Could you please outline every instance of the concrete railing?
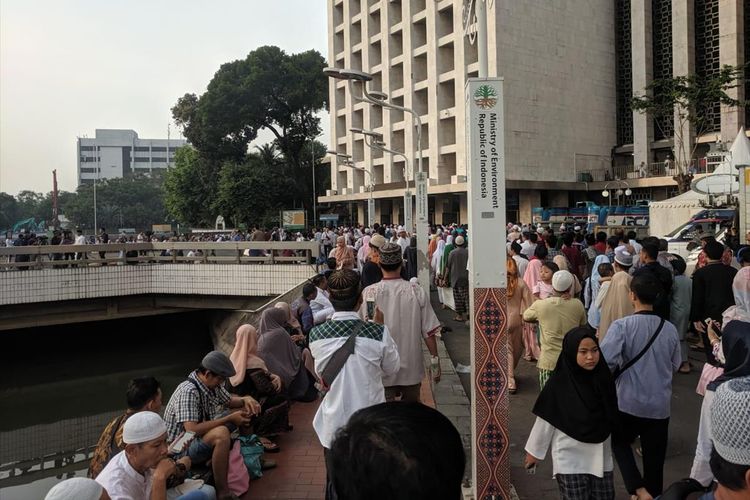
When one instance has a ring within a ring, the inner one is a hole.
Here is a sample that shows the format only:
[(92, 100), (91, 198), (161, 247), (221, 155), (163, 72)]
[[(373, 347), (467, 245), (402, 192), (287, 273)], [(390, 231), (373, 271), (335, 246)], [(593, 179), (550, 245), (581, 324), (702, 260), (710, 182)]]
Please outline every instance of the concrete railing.
[(315, 264), (320, 256), (320, 248), (317, 242), (270, 242), (172, 242), (78, 245), (38, 245), (0, 248), (0, 270), (83, 267), (115, 265), (198, 263), (203, 264)]

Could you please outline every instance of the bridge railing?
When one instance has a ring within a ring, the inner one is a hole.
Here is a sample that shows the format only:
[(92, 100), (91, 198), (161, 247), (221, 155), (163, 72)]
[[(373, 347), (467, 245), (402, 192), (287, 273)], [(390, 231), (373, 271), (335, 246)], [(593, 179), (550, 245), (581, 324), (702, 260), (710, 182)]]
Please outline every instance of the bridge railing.
[(320, 255), (320, 247), (318, 242), (270, 242), (177, 242), (123, 243), (80, 245), (41, 245), (0, 248), (0, 270), (17, 270), (118, 265), (159, 264), (164, 263), (239, 264), (316, 264)]

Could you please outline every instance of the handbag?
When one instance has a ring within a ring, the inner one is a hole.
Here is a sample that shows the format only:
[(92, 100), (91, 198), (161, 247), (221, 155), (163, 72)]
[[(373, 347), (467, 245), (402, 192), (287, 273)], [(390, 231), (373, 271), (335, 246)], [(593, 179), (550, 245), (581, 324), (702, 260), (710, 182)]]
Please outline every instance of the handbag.
[(254, 479), (262, 477), (262, 468), (261, 459), (264, 452), (264, 448), (257, 435), (254, 434), (249, 436), (239, 436), (240, 449), (245, 466), (250, 476)]
[(241, 496), (248, 491), (250, 479), (248, 470), (245, 464), (241, 451), (241, 443), (237, 439), (230, 449), (229, 456), (227, 480), (230, 491), (237, 496)]
[(662, 318), (658, 327), (654, 334), (651, 337), (642, 351), (622, 367), (623, 368), (618, 367), (613, 374), (615, 382), (620, 376), (624, 372), (638, 362), (646, 353), (650, 348), (653, 343), (656, 339), (659, 334), (662, 330), (665, 323), (665, 320)]

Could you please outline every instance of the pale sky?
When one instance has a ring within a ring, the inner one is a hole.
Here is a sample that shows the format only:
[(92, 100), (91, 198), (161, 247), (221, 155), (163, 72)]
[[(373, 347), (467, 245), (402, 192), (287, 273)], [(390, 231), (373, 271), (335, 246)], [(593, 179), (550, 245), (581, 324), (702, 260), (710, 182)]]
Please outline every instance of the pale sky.
[[(73, 191), (76, 187), (76, 136), (93, 137), (97, 128), (134, 129), (142, 139), (166, 138), (171, 108), (179, 97), (188, 92), (201, 94), (221, 63), (244, 58), (248, 52), (262, 45), (277, 45), (290, 54), (316, 48), (327, 59), (326, 22), (326, 3), (322, 0), (0, 0), (0, 190), (13, 194), (25, 189), (48, 193), (52, 188), (52, 170), (57, 168), (59, 189)], [(324, 116), (322, 142), (327, 143), (329, 124)], [(177, 137), (177, 128), (172, 125), (172, 137)]]

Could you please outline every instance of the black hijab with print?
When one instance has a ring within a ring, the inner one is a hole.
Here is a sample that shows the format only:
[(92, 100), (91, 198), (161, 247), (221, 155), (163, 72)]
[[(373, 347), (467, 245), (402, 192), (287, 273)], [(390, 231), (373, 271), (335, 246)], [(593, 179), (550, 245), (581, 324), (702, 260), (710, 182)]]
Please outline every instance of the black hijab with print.
[(613, 431), (618, 408), (614, 379), (602, 355), (594, 369), (589, 371), (579, 366), (577, 362), (577, 353), (581, 341), (586, 338), (592, 339), (598, 347), (598, 342), (594, 333), (587, 327), (577, 327), (565, 335), (561, 352), (556, 367), (538, 398), (533, 409), (533, 413), (564, 433), (576, 440), (587, 443), (600, 443), (605, 441)]

